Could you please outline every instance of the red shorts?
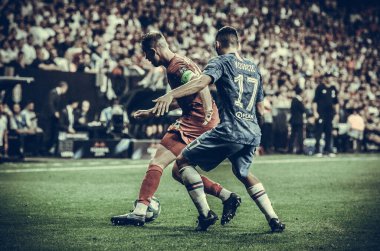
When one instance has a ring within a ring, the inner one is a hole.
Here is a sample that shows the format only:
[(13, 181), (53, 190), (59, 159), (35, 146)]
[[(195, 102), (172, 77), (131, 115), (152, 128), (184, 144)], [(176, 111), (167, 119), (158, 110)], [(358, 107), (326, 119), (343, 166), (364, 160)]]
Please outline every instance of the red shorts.
[(173, 131), (171, 132), (167, 132), (162, 139), (160, 143), (162, 145), (167, 149), (171, 151), (175, 156), (178, 156), (187, 145), (182, 139), (179, 132)]

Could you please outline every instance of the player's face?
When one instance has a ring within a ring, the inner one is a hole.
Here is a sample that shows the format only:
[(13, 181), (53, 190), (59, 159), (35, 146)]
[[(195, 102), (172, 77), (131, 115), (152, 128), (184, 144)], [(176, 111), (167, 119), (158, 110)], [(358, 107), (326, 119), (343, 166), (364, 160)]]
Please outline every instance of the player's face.
[(161, 64), (160, 60), (160, 56), (156, 53), (156, 51), (152, 49), (147, 49), (149, 50), (144, 51), (145, 55), (145, 58), (149, 61), (156, 67), (160, 66)]

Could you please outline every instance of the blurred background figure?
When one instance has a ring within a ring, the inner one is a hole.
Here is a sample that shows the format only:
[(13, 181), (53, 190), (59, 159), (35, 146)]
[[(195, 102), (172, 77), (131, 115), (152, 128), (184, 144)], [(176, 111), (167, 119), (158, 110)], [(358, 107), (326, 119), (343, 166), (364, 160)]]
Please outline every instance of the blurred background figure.
[(60, 112), (64, 105), (62, 96), (68, 91), (68, 84), (63, 81), (59, 83), (57, 87), (51, 90), (48, 96), (48, 100), (47, 121), (47, 125), (46, 129), (47, 129), (46, 135), (47, 137), (46, 141), (46, 145), (48, 153), (52, 154), (56, 154), (57, 148), (59, 128), (60, 122), (59, 123), (60, 116)]
[(262, 115), (263, 122), (262, 127), (262, 137), (261, 144), (265, 154), (270, 154), (272, 151), (273, 141), (272, 143), (273, 133), (273, 119), (272, 106), (271, 102), (272, 96), (267, 96), (265, 97), (263, 102), (264, 106), (264, 111)]
[(25, 107), (21, 112), (22, 117), (24, 117), (26, 122), (27, 133), (25, 136), (24, 145), (25, 153), (34, 156), (38, 156), (42, 154), (43, 132), (43, 130), (39, 127), (38, 123), (38, 119), (36, 114), (34, 110), (35, 106), (34, 102), (28, 102)]
[(347, 122), (348, 122), (349, 129), (348, 134), (350, 137), (352, 141), (352, 148), (354, 152), (357, 152), (361, 150), (362, 141), (365, 128), (365, 124), (364, 120), (357, 110), (354, 110), (352, 114), (348, 116)]
[(113, 99), (111, 102), (110, 106), (107, 107), (102, 110), (100, 117), (100, 121), (107, 130), (107, 133), (113, 136), (114, 137), (118, 137), (122, 134), (128, 134), (128, 127), (129, 121), (128, 116), (125, 109), (123, 108), (118, 99)]
[(296, 153), (298, 154), (302, 154), (303, 152), (303, 143), (304, 135), (303, 137), (304, 131), (304, 122), (305, 107), (303, 103), (303, 99), (302, 94), (303, 94), (303, 90), (297, 85), (294, 90), (295, 92), (295, 98), (294, 96), (291, 103), (290, 114), (290, 120), (291, 132), (290, 136), (288, 149), (288, 153), (293, 153), (294, 151), (294, 143), (296, 143), (297, 147)]
[(5, 112), (4, 111), (4, 106), (1, 102), (0, 104), (0, 162), (2, 162), (4, 158), (8, 151), (8, 118)]
[[(338, 92), (335, 86), (331, 85), (332, 80), (332, 74), (328, 74), (322, 79), (322, 83), (316, 88), (315, 95), (313, 101), (314, 102), (313, 107), (314, 114), (316, 121), (316, 143), (315, 148), (317, 157), (321, 157), (323, 153), (324, 153), (333, 158), (335, 155), (332, 150), (332, 137), (333, 123), (334, 117), (337, 122), (338, 120), (339, 107), (338, 100)], [(322, 133), (324, 134), (324, 151), (321, 150), (320, 144)]]
[(74, 112), (78, 107), (78, 101), (71, 100), (61, 112), (59, 118), (59, 129), (64, 132), (68, 133), (73, 134), (76, 132), (74, 128), (75, 120), (75, 112)]
[(82, 101), (80, 108), (75, 110), (74, 113), (74, 129), (77, 131), (88, 131), (88, 123), (91, 122), (90, 117), (89, 119), (90, 102), (87, 100), (83, 100), (85, 101)]

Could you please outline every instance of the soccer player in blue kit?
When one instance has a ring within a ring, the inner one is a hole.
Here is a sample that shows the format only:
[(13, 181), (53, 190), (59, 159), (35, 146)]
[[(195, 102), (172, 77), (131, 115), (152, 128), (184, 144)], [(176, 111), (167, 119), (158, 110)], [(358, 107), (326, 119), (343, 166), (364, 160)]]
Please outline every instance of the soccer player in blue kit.
[(195, 167), (198, 166), (205, 171), (209, 171), (215, 168), (224, 160), (228, 158), (232, 165), (232, 170), (234, 174), (245, 186), (249, 195), (255, 202), (267, 220), (272, 232), (282, 232), (286, 226), (280, 221), (274, 210), (262, 184), (249, 170), (252, 163), (256, 147), (260, 145), (261, 131), (257, 123), (256, 108), (260, 114), (263, 110), (263, 90), (261, 77), (258, 67), (252, 62), (241, 57), (239, 53), (241, 47), (236, 29), (227, 26), (220, 29), (216, 35), (215, 48), (218, 56), (209, 61), (201, 76), (171, 91), (155, 100), (156, 104), (153, 111), (156, 115), (162, 115), (168, 112), (172, 100), (198, 92), (210, 84), (215, 83), (220, 99), (219, 110), (221, 123), (203, 134), (187, 146), (177, 158), (176, 163), (179, 167), (181, 176), (185, 186), (199, 213), (197, 231), (205, 231), (218, 220), (218, 216), (210, 209), (204, 192), (202, 179)]

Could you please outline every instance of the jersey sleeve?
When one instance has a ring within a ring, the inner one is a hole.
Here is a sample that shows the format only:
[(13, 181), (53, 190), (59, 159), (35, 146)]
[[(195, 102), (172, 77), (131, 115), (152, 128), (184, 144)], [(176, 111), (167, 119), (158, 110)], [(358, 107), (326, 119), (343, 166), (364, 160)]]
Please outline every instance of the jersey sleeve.
[(180, 75), (181, 84), (185, 84), (191, 80), (195, 74), (192, 70), (188, 69), (184, 69), (181, 76)]
[(169, 71), (169, 73), (175, 76), (175, 78), (179, 80), (181, 84), (184, 84), (191, 80), (196, 73), (195, 73), (189, 65), (183, 62), (177, 62)]
[(223, 72), (222, 69), (219, 58), (217, 57), (215, 58), (210, 60), (203, 71), (203, 74), (210, 76), (213, 80), (214, 83), (221, 77)]

